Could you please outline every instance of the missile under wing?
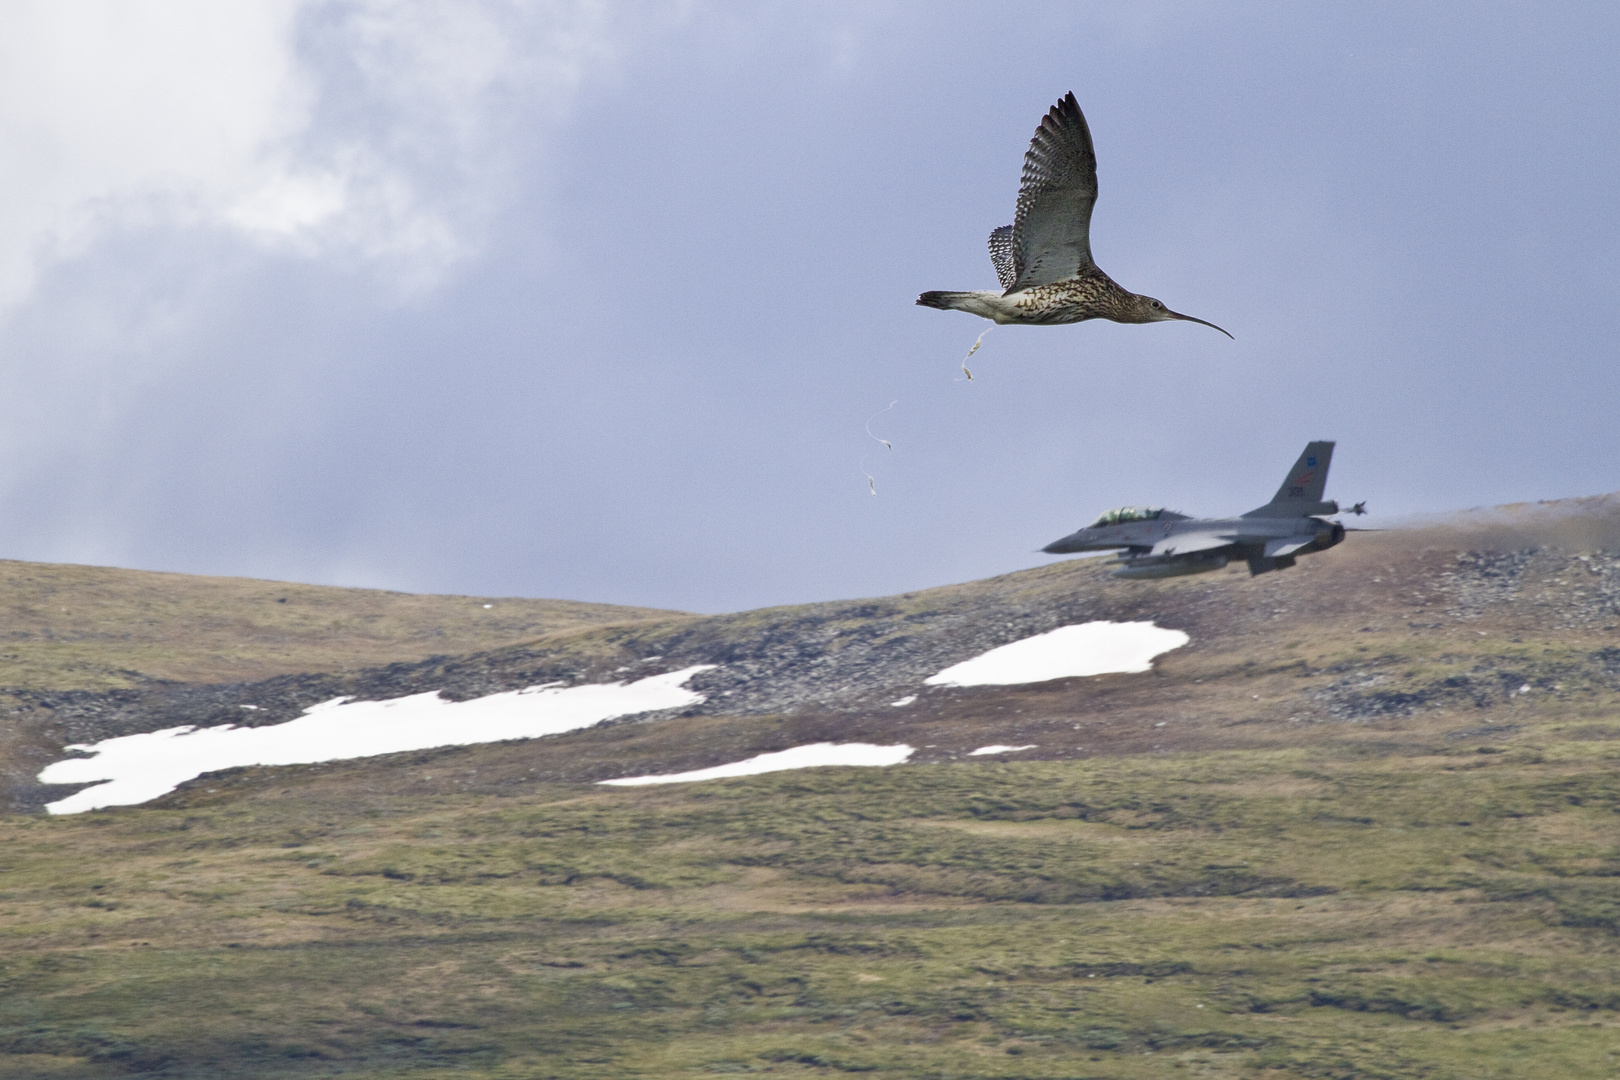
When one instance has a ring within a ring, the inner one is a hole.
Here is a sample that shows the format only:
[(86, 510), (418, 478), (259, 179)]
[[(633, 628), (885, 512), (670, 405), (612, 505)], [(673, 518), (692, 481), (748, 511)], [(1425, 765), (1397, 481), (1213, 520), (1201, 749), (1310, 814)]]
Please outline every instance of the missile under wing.
[(1116, 576), (1131, 578), (1156, 578), (1200, 573), (1221, 569), (1234, 559), (1246, 560), (1252, 576), (1293, 566), (1298, 555), (1324, 550), (1343, 541), (1345, 527), (1324, 517), (1340, 513), (1336, 502), (1323, 500), (1334, 441), (1318, 441), (1309, 443), (1269, 503), (1230, 519), (1197, 519), (1160, 508), (1126, 507), (1110, 511), (1088, 526), (1046, 546), (1043, 551), (1054, 554), (1118, 550)]

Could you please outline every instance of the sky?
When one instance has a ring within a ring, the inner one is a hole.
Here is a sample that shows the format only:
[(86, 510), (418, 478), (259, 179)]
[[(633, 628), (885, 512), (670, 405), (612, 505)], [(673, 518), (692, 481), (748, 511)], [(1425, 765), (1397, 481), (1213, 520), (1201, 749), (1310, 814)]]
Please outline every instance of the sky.
[[(487, 596), (541, 596), (714, 611), (906, 591), (1048, 563), (1038, 548), (1122, 503), (1228, 515), (1266, 502), (1306, 440), (1338, 439), (1328, 496), (1370, 504), (1369, 525), (1433, 511), (1620, 489), (1619, 315), (1620, 8), (1602, 4), (1090, 4), (601, 2), (582, 0), (7, 0), (0, 52), (0, 557)], [(1088, 115), (1100, 163), (1092, 251), (1120, 284), (1231, 330), (1236, 342), (1195, 324), (996, 327), (961, 374), (962, 359), (987, 322), (913, 305), (919, 291), (993, 287), (985, 235), (1011, 220), (1021, 158), (1041, 114), (1071, 89)]]

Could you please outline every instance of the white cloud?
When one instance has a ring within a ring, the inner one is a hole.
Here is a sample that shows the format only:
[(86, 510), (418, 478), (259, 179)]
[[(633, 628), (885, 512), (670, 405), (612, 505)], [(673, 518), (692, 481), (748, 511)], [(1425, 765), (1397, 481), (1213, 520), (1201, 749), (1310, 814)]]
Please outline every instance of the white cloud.
[(291, 31), (299, 0), (220, 5), (201, 0), (25, 0), (7, 7), (7, 32), (0, 40), (0, 184), (8, 196), (0, 206), (0, 300), (15, 301), (29, 290), (37, 260), (71, 253), (86, 246), (101, 227), (134, 209), (133, 203), (174, 215), (205, 215), (261, 184), (265, 146), (294, 134), (308, 116), (309, 88), (292, 63)]
[(408, 277), (433, 279), (437, 269), (477, 249), (483, 227), (503, 195), (509, 131), (519, 122), (556, 121), (590, 71), (614, 57), (609, 8), (589, 0), (197, 0), (12, 0), (0, 44), (0, 276), (0, 306), (26, 298), (43, 264), (80, 253), (112, 227), (167, 225), (230, 229), (257, 245), (385, 262)]

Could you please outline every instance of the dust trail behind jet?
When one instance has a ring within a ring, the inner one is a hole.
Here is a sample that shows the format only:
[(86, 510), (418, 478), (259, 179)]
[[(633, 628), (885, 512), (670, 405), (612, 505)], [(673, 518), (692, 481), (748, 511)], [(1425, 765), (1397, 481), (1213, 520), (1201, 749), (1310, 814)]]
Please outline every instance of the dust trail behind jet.
[(1502, 552), (1551, 547), (1571, 551), (1620, 549), (1620, 492), (1608, 494), (1476, 509), (1440, 515), (1415, 517), (1395, 524), (1391, 527), (1422, 532), (1433, 537), (1435, 545), (1472, 550)]

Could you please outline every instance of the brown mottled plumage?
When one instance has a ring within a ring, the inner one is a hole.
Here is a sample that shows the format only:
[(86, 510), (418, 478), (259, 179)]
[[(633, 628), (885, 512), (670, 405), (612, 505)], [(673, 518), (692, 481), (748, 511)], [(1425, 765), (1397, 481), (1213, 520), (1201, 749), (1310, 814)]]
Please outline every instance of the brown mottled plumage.
[(924, 292), (917, 300), (918, 305), (966, 311), (1001, 324), (1062, 324), (1101, 318), (1126, 324), (1177, 320), (1196, 322), (1227, 333), (1215, 324), (1174, 312), (1157, 299), (1126, 291), (1096, 266), (1089, 248), (1089, 224), (1097, 193), (1096, 162), (1088, 125), (1071, 91), (1050, 110), (1035, 133), (1025, 157), (1014, 225), (994, 229), (989, 239), (990, 256), (1004, 291)]

